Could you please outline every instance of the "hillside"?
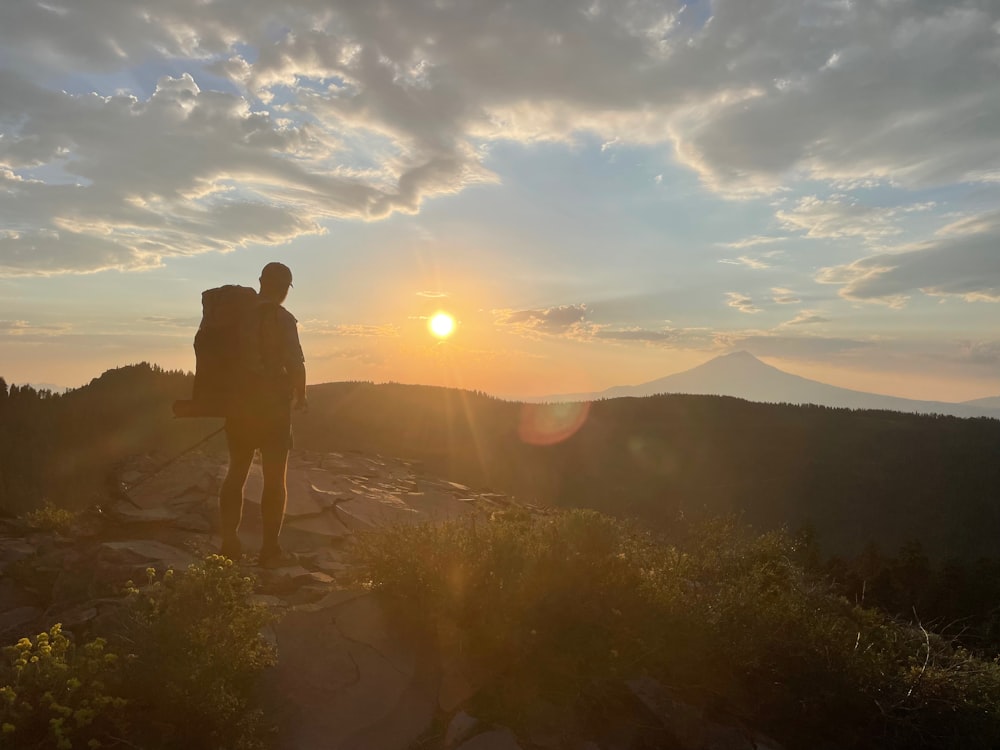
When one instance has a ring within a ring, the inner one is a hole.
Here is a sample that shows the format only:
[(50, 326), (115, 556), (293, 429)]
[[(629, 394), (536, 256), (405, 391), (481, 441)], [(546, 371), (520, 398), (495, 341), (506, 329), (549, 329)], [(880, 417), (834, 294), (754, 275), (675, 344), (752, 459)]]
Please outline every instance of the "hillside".
[[(680, 515), (694, 518), (734, 512), (760, 528), (812, 526), (827, 553), (855, 554), (873, 541), (892, 551), (908, 541), (919, 540), (934, 557), (994, 555), (1000, 515), (994, 500), (1000, 487), (1000, 421), (757, 403), (722, 397), (673, 395), (600, 401), (588, 406), (517, 404), (467, 392), (418, 386), (340, 383), (311, 388), (312, 412), (294, 425), (300, 446), (318, 450), (356, 449), (415, 458), (462, 481), (496, 488), (522, 498), (569, 507), (589, 507), (624, 516), (635, 515), (658, 527), (667, 527)], [(539, 444), (564, 435), (568, 437), (551, 445)]]
[(37, 506), (46, 499), (59, 499), (60, 504), (78, 507), (100, 503), (106, 491), (107, 475), (116, 462), (131, 454), (157, 450), (166, 457), (197, 440), (206, 431), (204, 422), (175, 420), (169, 411), (173, 400), (190, 395), (192, 375), (167, 371), (146, 362), (107, 371), (83, 387), (64, 393), (37, 390), (29, 386), (9, 386), (0, 377), (0, 515), (13, 515)]
[[(656, 528), (669, 529), (678, 517), (696, 518), (734, 512), (761, 529), (812, 527), (825, 554), (855, 555), (873, 541), (892, 553), (906, 542), (919, 541), (933, 558), (994, 556), (1000, 521), (995, 499), (1000, 488), (1000, 421), (757, 403), (716, 396), (675, 395), (611, 399), (588, 404), (517, 404), (466, 391), (394, 384), (334, 383), (310, 387), (311, 413), (295, 416), (296, 447), (307, 450), (360, 452), (417, 459), (441, 475), (537, 503), (597, 509), (620, 516), (636, 516)], [(13, 389), (0, 404), (0, 507), (11, 516), (51, 498), (79, 507), (106, 502), (108, 471), (126, 455), (153, 451), (164, 460), (222, 425), (219, 420), (176, 420), (169, 414), (172, 400), (190, 394), (190, 376), (141, 365), (111, 371), (82, 389), (43, 398), (31, 390)]]

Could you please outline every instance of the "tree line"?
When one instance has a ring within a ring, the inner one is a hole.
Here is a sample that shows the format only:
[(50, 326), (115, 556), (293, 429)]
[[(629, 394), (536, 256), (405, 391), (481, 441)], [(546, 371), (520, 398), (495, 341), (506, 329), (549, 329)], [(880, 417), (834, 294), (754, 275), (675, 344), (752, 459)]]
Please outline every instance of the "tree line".
[(175, 399), (189, 397), (193, 375), (180, 371), (169, 371), (145, 361), (107, 371), (83, 387), (60, 394), (26, 385), (12, 385), (0, 376), (0, 513), (13, 516), (48, 502), (65, 507), (79, 507), (107, 502), (108, 475), (115, 464), (130, 454), (173, 450), (205, 429), (205, 425), (172, 420), (170, 406)]

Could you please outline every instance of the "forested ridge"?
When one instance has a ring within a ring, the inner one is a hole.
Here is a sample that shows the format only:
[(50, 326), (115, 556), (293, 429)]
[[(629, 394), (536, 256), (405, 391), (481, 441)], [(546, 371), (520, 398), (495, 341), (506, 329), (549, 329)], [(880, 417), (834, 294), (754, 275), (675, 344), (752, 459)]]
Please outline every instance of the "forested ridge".
[[(598, 401), (588, 406), (519, 404), (468, 391), (402, 384), (334, 383), (309, 387), (311, 412), (295, 416), (296, 447), (309, 450), (350, 450), (414, 458), (457, 481), (495, 488), (527, 501), (569, 507), (589, 507), (663, 526), (677, 519), (734, 513), (756, 527), (812, 528), (825, 554), (857, 554), (873, 542), (889, 550), (917, 540), (932, 559), (991, 555), (1000, 532), (1000, 421), (749, 402), (727, 397), (671, 395)], [(178, 450), (222, 424), (217, 420), (176, 420), (171, 413), (172, 401), (190, 396), (192, 375), (142, 363), (110, 370), (83, 387), (60, 395), (0, 381), (0, 507), (10, 513), (43, 500), (68, 502), (52, 495), (75, 488), (72, 501), (115, 462), (134, 452)]]
[(525, 443), (525, 423), (544, 424), (575, 418), (566, 405), (521, 405), (470, 392), (417, 386), (334, 383), (311, 388), (312, 413), (295, 428), (302, 447), (386, 452), (421, 459), (465, 482), (491, 486), (529, 500), (640, 517), (655, 525), (665, 525), (682, 516), (692, 518), (733, 512), (758, 527), (812, 527), (826, 553), (859, 554), (871, 541), (892, 550), (917, 539), (932, 558), (975, 557), (993, 553), (1000, 529), (1000, 512), (996, 500), (1000, 484), (1000, 421), (749, 402), (729, 397), (672, 395), (607, 400), (591, 403), (576, 432), (550, 446)]
[(175, 399), (189, 397), (193, 375), (179, 371), (168, 371), (146, 362), (109, 370), (85, 386), (62, 393), (36, 389), (28, 385), (10, 385), (0, 376), (0, 512), (12, 516), (48, 502), (65, 507), (80, 507), (105, 501), (109, 470), (124, 457), (137, 452), (178, 450), (205, 430), (205, 425), (171, 419), (170, 406)]

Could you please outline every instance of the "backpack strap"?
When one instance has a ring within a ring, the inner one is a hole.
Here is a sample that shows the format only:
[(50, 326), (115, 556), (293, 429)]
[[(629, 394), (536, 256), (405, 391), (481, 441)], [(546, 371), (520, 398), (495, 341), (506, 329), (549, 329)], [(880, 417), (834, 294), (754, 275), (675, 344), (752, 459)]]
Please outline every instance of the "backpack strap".
[(262, 375), (273, 378), (284, 375), (283, 348), (282, 335), (278, 318), (280, 305), (272, 301), (261, 300), (255, 308), (255, 327), (254, 336), (257, 349), (256, 356), (256, 362)]

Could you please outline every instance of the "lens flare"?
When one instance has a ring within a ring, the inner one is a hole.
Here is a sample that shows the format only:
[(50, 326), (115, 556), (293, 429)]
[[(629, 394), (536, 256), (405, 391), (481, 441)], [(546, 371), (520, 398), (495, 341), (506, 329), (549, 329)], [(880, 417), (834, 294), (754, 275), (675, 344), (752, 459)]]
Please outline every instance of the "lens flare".
[(590, 402), (542, 404), (522, 404), (519, 425), (519, 437), (526, 443), (534, 445), (551, 445), (564, 441), (578, 431), (586, 421), (590, 410)]

